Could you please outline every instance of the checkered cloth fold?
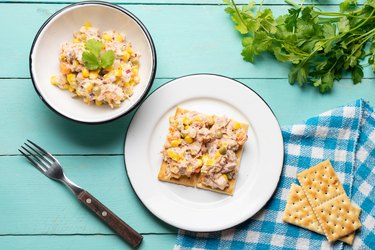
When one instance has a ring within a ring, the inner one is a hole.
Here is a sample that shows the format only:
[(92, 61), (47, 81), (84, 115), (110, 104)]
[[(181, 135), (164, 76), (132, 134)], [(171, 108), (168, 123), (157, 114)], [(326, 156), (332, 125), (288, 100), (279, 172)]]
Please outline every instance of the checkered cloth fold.
[(291, 184), (297, 183), (296, 174), (326, 159), (330, 160), (350, 200), (362, 209), (360, 217), (362, 227), (356, 231), (356, 236), (353, 245), (353, 249), (374, 249), (375, 245), (375, 135), (375, 114), (372, 108), (360, 98), (353, 104), (337, 108), (307, 120), (304, 123), (283, 127), (283, 133), (285, 152), (284, 166), (276, 192), (264, 208), (249, 220), (233, 228), (219, 232), (207, 233), (195, 233), (179, 230), (175, 249), (305, 249), (324, 249), (328, 248), (339, 249), (350, 249), (351, 247), (340, 241), (330, 245), (326, 237), (290, 224), (284, 223), (282, 217)]

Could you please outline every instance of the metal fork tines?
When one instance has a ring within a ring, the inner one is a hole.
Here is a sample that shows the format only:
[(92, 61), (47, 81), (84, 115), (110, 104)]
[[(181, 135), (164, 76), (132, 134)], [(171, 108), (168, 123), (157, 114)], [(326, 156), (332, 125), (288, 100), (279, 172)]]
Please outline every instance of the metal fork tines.
[(41, 172), (49, 178), (63, 182), (74, 194), (78, 195), (84, 190), (78, 186), (71, 181), (64, 175), (63, 170), (60, 164), (56, 158), (39, 146), (30, 140), (26, 140), (30, 143), (24, 143), (26, 147), (22, 146), (20, 147), (24, 150), (19, 149), (19, 152), (23, 155)]
[(59, 181), (63, 183), (75, 194), (79, 201), (93, 212), (127, 242), (133, 247), (137, 247), (142, 241), (143, 237), (128, 225), (87, 191), (76, 185), (65, 176), (62, 168), (58, 160), (45, 150), (30, 140), (26, 140), (28, 141), (19, 149), (20, 153), (28, 159), (38, 170), (51, 179)]

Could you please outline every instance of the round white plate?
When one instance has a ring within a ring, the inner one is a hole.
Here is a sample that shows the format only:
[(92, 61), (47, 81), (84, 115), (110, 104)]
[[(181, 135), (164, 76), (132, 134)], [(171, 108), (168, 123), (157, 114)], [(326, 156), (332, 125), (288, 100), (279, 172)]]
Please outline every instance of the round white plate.
[[(272, 111), (262, 98), (249, 88), (237, 81), (221, 76), (204, 74), (187, 76), (172, 81), (162, 86), (155, 91), (144, 101), (135, 114), (127, 132), (124, 151), (127, 174), (133, 188), (140, 200), (151, 212), (162, 220), (176, 227), (187, 230), (201, 232), (208, 232), (226, 229), (236, 225), (248, 219), (261, 209), (270, 198), (277, 186), (282, 168), (284, 151), (281, 131), (278, 123)], [(245, 144), (234, 195), (229, 196), (209, 191), (162, 182), (156, 179), (162, 162), (161, 151), (167, 135), (169, 123), (168, 117), (174, 113), (177, 106), (187, 109), (209, 114), (224, 115), (241, 122), (249, 123), (248, 140)]]

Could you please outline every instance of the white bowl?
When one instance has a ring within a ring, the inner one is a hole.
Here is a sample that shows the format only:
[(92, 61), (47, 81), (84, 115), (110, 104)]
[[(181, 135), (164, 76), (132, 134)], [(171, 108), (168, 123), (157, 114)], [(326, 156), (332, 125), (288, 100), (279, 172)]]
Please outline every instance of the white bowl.
[[(72, 120), (85, 123), (101, 123), (110, 121), (129, 113), (132, 110), (144, 99), (150, 89), (155, 77), (156, 65), (156, 54), (154, 45), (151, 37), (145, 26), (141, 22), (138, 18), (128, 11), (116, 5), (98, 1), (87, 1), (70, 5), (58, 11), (49, 18), (42, 26), (37, 33), (31, 48), (29, 60), (30, 60), (30, 70), (31, 78), (37, 93), (49, 108), (61, 115)], [(85, 22), (90, 22), (101, 31), (114, 30), (124, 33), (127, 40), (132, 43), (133, 50), (141, 55), (140, 60), (139, 75), (141, 80), (139, 84), (135, 86), (134, 93), (129, 99), (124, 101), (119, 108), (112, 109), (107, 105), (99, 106), (85, 104), (80, 98), (72, 98), (69, 91), (64, 91), (55, 86), (50, 83), (50, 76), (60, 74), (58, 58), (61, 46), (65, 41), (71, 41), (73, 32), (78, 31)]]

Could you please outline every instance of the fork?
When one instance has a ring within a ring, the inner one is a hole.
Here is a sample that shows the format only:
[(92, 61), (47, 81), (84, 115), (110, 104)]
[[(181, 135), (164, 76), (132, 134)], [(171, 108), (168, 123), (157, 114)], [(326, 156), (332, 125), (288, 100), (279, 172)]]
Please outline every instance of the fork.
[(60, 164), (57, 159), (45, 150), (30, 140), (24, 143), (26, 147), (22, 146), (19, 152), (24, 156), (41, 172), (46, 176), (52, 179), (63, 183), (74, 193), (78, 200), (93, 212), (131, 246), (135, 248), (142, 242), (143, 237), (128, 225), (100, 202), (95, 197), (85, 190), (78, 186), (66, 177)]

